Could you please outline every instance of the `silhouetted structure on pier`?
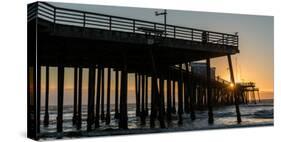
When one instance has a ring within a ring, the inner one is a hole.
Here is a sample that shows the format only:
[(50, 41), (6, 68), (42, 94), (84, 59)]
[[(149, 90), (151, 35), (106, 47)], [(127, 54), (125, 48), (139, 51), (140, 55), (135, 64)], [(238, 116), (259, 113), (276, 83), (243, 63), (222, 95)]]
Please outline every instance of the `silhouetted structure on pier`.
[(251, 102), (255, 103), (256, 105), (257, 100), (256, 96), (257, 94), (258, 100), (260, 103), (260, 99), (259, 88), (257, 88), (254, 82), (243, 82), (241, 83), (237, 83), (240, 87), (241, 98), (242, 102), (247, 104)]
[[(172, 113), (177, 113), (179, 125), (183, 123), (182, 118), (183, 113), (189, 113), (192, 120), (196, 118), (195, 111), (204, 107), (208, 108), (209, 124), (214, 122), (212, 106), (236, 104), (237, 122), (241, 122), (239, 107), (239, 97), (236, 86), (229, 88), (229, 84), (211, 78), (210, 62), (212, 58), (226, 56), (228, 60), (230, 71), (231, 83), (235, 85), (231, 59), (231, 55), (238, 53), (238, 36), (230, 34), (216, 32), (164, 24), (147, 21), (102, 14), (56, 7), (44, 2), (37, 2), (28, 5), (28, 137), (36, 139), (40, 138), (40, 87), (41, 66), (57, 67), (58, 77), (58, 104), (57, 127), (58, 137), (62, 136), (64, 85), (64, 71), (66, 67), (74, 68), (74, 102), (73, 123), (80, 131), (82, 122), (81, 106), (82, 102), (82, 81), (83, 69), (89, 68), (87, 131), (100, 127), (101, 120), (105, 120), (106, 124), (110, 124), (110, 83), (114, 78), (110, 78), (111, 72), (115, 72), (115, 118), (119, 120), (119, 129), (128, 129), (127, 98), (128, 74), (135, 74), (136, 100), (136, 115), (141, 118), (142, 125), (149, 116), (151, 127), (155, 127), (155, 120), (159, 120), (161, 129), (167, 127), (165, 122), (166, 116), (169, 123)], [(190, 69), (191, 61), (206, 60), (206, 76), (204, 77), (193, 74)], [(46, 106), (44, 125), (48, 127), (48, 106)], [(151, 91), (151, 104), (148, 108), (148, 87)], [(105, 68), (108, 72), (107, 84), (105, 84)], [(178, 98), (177, 111), (175, 99), (176, 94)], [(165, 80), (167, 84), (167, 90), (163, 89)], [(106, 97), (106, 112), (103, 110)], [(164, 100), (167, 96), (167, 109)], [(47, 78), (46, 85), (47, 90), (49, 82)], [(48, 98), (48, 91), (46, 91), (46, 98)], [(147, 85), (150, 79), (151, 85)], [(48, 71), (45, 75), (49, 77)], [(107, 88), (107, 94), (104, 93)]]

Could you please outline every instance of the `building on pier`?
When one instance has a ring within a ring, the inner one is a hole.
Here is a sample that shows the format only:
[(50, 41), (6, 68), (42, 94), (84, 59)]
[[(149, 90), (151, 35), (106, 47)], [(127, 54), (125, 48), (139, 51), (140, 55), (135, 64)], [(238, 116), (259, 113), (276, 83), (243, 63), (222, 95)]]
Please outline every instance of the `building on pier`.
[[(199, 75), (203, 77), (206, 77), (207, 71), (207, 65), (206, 63), (198, 62), (192, 62), (191, 65), (191, 72), (197, 75)], [(216, 69), (215, 67), (211, 67), (211, 79), (214, 80), (215, 80), (216, 76)]]

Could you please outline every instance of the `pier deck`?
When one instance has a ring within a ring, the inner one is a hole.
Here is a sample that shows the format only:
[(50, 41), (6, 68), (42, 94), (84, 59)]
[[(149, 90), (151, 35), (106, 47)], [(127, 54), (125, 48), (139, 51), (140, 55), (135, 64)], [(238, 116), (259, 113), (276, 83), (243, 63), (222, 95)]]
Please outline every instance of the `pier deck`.
[[(100, 62), (106, 66), (114, 65), (120, 65), (123, 61), (122, 54), (127, 54), (128, 65), (128, 69), (138, 70), (142, 68), (147, 68), (151, 62), (147, 55), (149, 49), (153, 47), (153, 52), (159, 66), (164, 66), (178, 64), (187, 61), (194, 61), (223, 56), (230, 54), (234, 54), (239, 53), (238, 46), (238, 35), (202, 30), (191, 28), (172, 25), (166, 25), (166, 31), (162, 36), (155, 33), (147, 33), (139, 28), (147, 28), (164, 31), (165, 25), (160, 23), (102, 14), (75, 10), (55, 7), (46, 3), (38, 3), (38, 7), (30, 8), (30, 11), (38, 10), (38, 15), (33, 15), (38, 17), (38, 35), (41, 37), (37, 40), (40, 47), (39, 53), (42, 65), (50, 64), (51, 65), (57, 65), (59, 54), (64, 54), (64, 66), (83, 65)], [(30, 23), (34, 22), (35, 17), (30, 17), (29, 20)], [(206, 33), (207, 37), (204, 43), (204, 33)]]

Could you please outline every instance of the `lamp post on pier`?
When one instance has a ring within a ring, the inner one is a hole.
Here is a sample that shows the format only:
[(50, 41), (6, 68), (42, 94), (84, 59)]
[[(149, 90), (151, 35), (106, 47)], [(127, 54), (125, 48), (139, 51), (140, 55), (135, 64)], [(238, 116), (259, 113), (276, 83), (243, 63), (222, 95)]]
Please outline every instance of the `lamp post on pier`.
[(168, 10), (164, 9), (164, 12), (160, 12), (160, 13), (157, 11), (155, 11), (155, 16), (164, 15), (164, 32), (166, 38), (167, 33), (166, 35), (166, 31), (167, 17), (167, 11)]

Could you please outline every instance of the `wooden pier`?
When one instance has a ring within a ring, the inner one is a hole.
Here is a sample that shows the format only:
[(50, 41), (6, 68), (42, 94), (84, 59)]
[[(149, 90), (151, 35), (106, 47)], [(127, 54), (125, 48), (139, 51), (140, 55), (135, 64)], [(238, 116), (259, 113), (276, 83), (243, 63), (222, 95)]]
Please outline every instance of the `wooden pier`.
[[(35, 139), (40, 139), (40, 102), (41, 74), (41, 67), (46, 66), (46, 90), (49, 88), (49, 67), (57, 67), (58, 79), (57, 127), (58, 139), (63, 136), (63, 126), (64, 72), (66, 67), (74, 69), (73, 125), (80, 131), (82, 122), (82, 83), (83, 69), (89, 69), (87, 120), (87, 131), (90, 132), (94, 129), (100, 127), (100, 123), (110, 124), (110, 97), (115, 96), (115, 113), (114, 118), (118, 120), (120, 129), (128, 129), (128, 114), (127, 110), (128, 94), (128, 74), (135, 74), (136, 117), (140, 117), (143, 125), (149, 120), (151, 129), (155, 127), (155, 121), (159, 121), (161, 129), (168, 127), (165, 122), (170, 122), (172, 114), (177, 114), (179, 125), (183, 124), (182, 114), (189, 113), (192, 120), (196, 120), (196, 110), (203, 109), (208, 109), (208, 121), (211, 125), (214, 121), (213, 106), (236, 105), (237, 123), (241, 122), (239, 103), (247, 101), (245, 86), (243, 94), (239, 88), (240, 85), (235, 83), (231, 59), (231, 55), (239, 53), (238, 44), (238, 35), (229, 34), (164, 24), (141, 20), (102, 14), (56, 7), (45, 2), (36, 2), (28, 5), (28, 137)], [(231, 79), (230, 83), (221, 79), (211, 79), (210, 62), (214, 58), (223, 56), (228, 59)], [(190, 69), (191, 62), (205, 59), (207, 67), (206, 77), (199, 76), (192, 73)], [(48, 106), (48, 99), (49, 93), (47, 90), (44, 123), (45, 128), (49, 125)], [(115, 88), (110, 84), (114, 78)], [(105, 74), (107, 74), (107, 85), (105, 81)], [(116, 92), (111, 96), (112, 88)], [(151, 104), (147, 103), (150, 96)], [(110, 77), (114, 72), (115, 78)], [(152, 90), (149, 97), (148, 90)], [(240, 93), (244, 96), (242, 101)], [(176, 105), (176, 95), (178, 99)]]

